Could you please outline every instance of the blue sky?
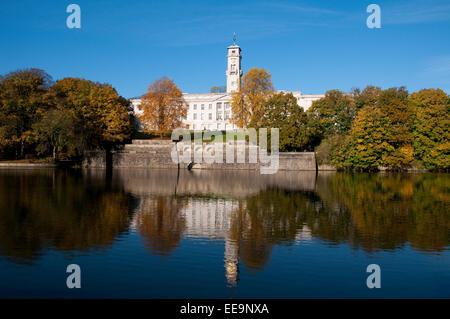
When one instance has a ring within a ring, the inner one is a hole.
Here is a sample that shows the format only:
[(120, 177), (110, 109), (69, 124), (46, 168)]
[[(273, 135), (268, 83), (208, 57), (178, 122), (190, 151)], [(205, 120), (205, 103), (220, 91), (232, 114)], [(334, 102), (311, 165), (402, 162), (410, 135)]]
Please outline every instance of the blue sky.
[[(411, 91), (432, 87), (450, 91), (450, 0), (368, 1), (359, 0), (351, 1), (232, 1), (181, 1), (49, 0), (17, 0), (0, 2), (0, 75), (21, 68), (36, 67), (46, 70), (55, 80), (65, 77), (81, 77), (95, 81), (111, 83), (124, 97), (139, 96), (145, 91), (149, 83), (163, 76), (170, 76), (184, 92), (208, 92), (212, 85), (225, 85), (226, 47), (232, 43), (233, 32), (237, 33), (238, 43), (242, 48), (244, 72), (253, 67), (262, 67), (270, 71), (276, 89), (299, 90), (306, 94), (317, 94), (336, 88), (347, 92), (353, 87), (364, 87), (369, 84), (385, 88), (404, 85)], [(366, 25), (366, 6), (376, 2), (381, 8), (382, 29), (369, 29)], [(69, 29), (66, 25), (66, 8), (71, 2), (81, 6), (81, 29)]]

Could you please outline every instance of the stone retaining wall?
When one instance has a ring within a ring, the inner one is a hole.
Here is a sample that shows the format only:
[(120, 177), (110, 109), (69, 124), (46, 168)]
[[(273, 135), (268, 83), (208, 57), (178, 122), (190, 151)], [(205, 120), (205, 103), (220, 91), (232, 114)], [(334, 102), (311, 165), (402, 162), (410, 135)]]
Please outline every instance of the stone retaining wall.
[[(185, 144), (181, 142), (176, 145), (181, 159), (183, 155), (183, 150), (190, 147), (191, 153), (190, 159), (180, 163), (180, 168), (187, 168), (191, 161), (191, 169), (223, 169), (246, 170), (258, 170), (270, 164), (259, 163), (259, 154), (257, 163), (249, 163), (249, 150), (259, 153), (257, 146), (240, 143), (239, 147), (234, 147), (234, 163), (227, 163), (226, 156), (227, 152), (226, 143), (221, 143)], [(131, 144), (126, 144), (122, 150), (113, 151), (111, 155), (111, 165), (115, 168), (177, 168), (177, 163), (172, 160), (171, 153), (174, 149), (175, 143), (168, 140), (133, 140)], [(285, 153), (279, 153), (279, 165), (278, 170), (285, 171), (317, 171), (315, 154), (311, 152)], [(83, 167), (90, 168), (88, 167), (107, 168), (107, 154), (103, 151), (91, 151), (85, 153), (85, 157), (83, 161)], [(215, 158), (215, 150), (219, 150), (221, 147), (223, 151), (222, 163), (207, 163), (208, 159), (212, 162)], [(209, 156), (202, 157), (202, 152), (207, 146)], [(202, 159), (200, 163), (195, 163), (195, 153)], [(238, 158), (245, 158), (245, 163), (238, 163)]]
[(107, 168), (107, 156), (106, 151), (100, 150), (98, 151), (85, 151), (84, 154), (82, 165), (82, 167), (89, 168)]

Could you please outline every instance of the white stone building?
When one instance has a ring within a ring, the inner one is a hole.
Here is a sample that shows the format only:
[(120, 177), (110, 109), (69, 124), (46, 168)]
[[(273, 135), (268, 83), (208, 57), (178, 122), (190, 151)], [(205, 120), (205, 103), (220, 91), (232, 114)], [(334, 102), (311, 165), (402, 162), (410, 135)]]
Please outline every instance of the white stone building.
[[(240, 81), (243, 74), (241, 66), (242, 55), (240, 47), (235, 44), (228, 47), (226, 76), (227, 80), (226, 93), (182, 93), (188, 107), (187, 115), (183, 122), (189, 130), (234, 130), (239, 128), (229, 121), (232, 117), (231, 102), (231, 94), (239, 89), (240, 85)], [(298, 91), (285, 91), (281, 91), (287, 93), (292, 93), (297, 100), (299, 105), (306, 111), (311, 106), (313, 101), (317, 100), (325, 96), (321, 94), (311, 95), (305, 95)], [(139, 98), (131, 100), (134, 108), (135, 114), (141, 113), (138, 107), (141, 101)]]

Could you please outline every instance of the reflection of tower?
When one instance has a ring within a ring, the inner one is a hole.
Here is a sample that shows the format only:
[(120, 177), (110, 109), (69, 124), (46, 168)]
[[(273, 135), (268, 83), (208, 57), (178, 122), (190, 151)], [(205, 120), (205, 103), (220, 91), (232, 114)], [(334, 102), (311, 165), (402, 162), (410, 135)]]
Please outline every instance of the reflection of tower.
[(237, 242), (229, 238), (228, 234), (225, 239), (225, 267), (227, 283), (231, 286), (236, 286), (238, 280), (239, 268), (239, 246)]
[(239, 242), (233, 239), (230, 233), (231, 219), (233, 212), (237, 210), (238, 202), (225, 199), (189, 199), (184, 210), (186, 224), (185, 235), (192, 238), (207, 238), (213, 240), (217, 240), (223, 238), (225, 247), (224, 260), (225, 275), (227, 282), (230, 286), (235, 286), (238, 280), (239, 250)]

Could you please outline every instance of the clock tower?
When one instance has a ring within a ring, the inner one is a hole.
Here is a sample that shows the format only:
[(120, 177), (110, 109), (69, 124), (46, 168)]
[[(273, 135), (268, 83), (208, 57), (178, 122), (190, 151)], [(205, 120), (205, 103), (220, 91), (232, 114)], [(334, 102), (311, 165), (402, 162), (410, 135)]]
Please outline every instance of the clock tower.
[(242, 75), (241, 64), (241, 50), (239, 46), (235, 43), (228, 47), (227, 64), (226, 77), (227, 75), (227, 93), (230, 93), (238, 91), (240, 87), (240, 80)]

